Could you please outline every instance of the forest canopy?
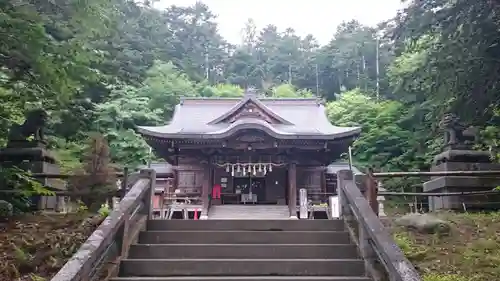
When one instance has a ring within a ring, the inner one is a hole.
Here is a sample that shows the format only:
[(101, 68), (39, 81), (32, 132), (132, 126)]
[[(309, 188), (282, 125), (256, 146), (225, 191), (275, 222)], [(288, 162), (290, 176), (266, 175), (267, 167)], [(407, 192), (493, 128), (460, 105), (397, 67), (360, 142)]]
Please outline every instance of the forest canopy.
[(202, 2), (189, 7), (173, 6), (165, 10), (156, 10), (146, 2), (122, 0), (62, 1), (41, 1), (20, 0), (0, 2), (0, 95), (2, 102), (0, 109), (0, 144), (4, 146), (9, 126), (23, 121), (23, 114), (30, 109), (43, 106), (50, 112), (49, 141), (64, 168), (71, 171), (79, 166), (85, 141), (92, 132), (100, 132), (109, 143), (111, 159), (118, 166), (135, 168), (149, 159), (148, 146), (134, 130), (135, 126), (164, 124), (170, 117), (180, 97), (240, 97), (246, 87), (256, 87), (263, 95), (281, 97), (318, 97), (324, 99), (331, 121), (336, 125), (361, 125), (364, 131), (354, 146), (354, 156), (358, 165), (393, 171), (429, 169), (430, 159), (440, 150), (442, 137), (436, 125), (444, 112), (455, 112), (466, 123), (480, 127), (483, 136), (481, 146), (498, 159), (500, 112), (500, 60), (500, 6), (493, 1), (437, 0), (409, 1), (407, 8), (376, 26), (365, 26), (354, 20), (342, 23), (332, 34), (332, 40), (321, 47), (313, 35), (300, 36), (292, 29), (281, 30), (271, 25), (259, 30), (250, 18), (243, 28), (241, 44), (231, 45), (218, 33), (215, 15)]

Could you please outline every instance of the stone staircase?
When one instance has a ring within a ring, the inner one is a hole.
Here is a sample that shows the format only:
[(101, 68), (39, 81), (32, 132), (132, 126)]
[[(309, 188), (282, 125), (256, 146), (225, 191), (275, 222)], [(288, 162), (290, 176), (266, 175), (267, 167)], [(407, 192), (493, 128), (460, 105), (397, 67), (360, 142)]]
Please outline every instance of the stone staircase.
[(290, 218), (290, 214), (288, 206), (280, 205), (254, 205), (250, 204), (248, 205), (227, 205), (211, 206), (208, 216), (209, 220), (257, 220), (263, 219), (270, 220), (277, 220), (288, 219)]
[(348, 233), (344, 229), (344, 223), (340, 220), (171, 220), (152, 220), (147, 223), (147, 230), (140, 233), (138, 243), (130, 246), (128, 257), (121, 261), (119, 275), (111, 280), (118, 281), (168, 281), (197, 280), (201, 281), (232, 280), (260, 280), (264, 281), (287, 280), (317, 281), (321, 280), (342, 281), (370, 281), (365, 275), (365, 263), (359, 256), (357, 248), (351, 241)]

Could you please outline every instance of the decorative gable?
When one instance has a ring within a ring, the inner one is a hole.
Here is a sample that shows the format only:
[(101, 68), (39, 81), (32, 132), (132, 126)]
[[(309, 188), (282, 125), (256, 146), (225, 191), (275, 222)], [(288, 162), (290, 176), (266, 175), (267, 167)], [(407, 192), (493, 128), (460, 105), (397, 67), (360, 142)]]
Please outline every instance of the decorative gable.
[(270, 124), (285, 124), (289, 125), (293, 124), (279, 116), (255, 98), (251, 97), (243, 100), (230, 110), (208, 124), (227, 123), (233, 123), (237, 121), (242, 119), (253, 118), (264, 121)]
[(275, 124), (282, 123), (275, 118), (269, 115), (260, 108), (253, 102), (249, 101), (250, 102), (245, 103), (241, 108), (221, 122), (233, 123), (239, 119), (250, 118), (254, 118), (262, 120), (270, 124)]

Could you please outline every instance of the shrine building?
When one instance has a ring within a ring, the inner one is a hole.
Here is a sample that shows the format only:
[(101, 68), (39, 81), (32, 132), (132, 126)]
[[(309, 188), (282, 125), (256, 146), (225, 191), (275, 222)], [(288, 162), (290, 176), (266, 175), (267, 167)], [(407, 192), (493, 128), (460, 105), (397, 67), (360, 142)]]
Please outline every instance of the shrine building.
[[(255, 204), (288, 205), (291, 217), (295, 217), (297, 213), (299, 190), (305, 187), (309, 199), (316, 203), (326, 202), (328, 196), (336, 193), (334, 175), (328, 173), (328, 166), (340, 158), (360, 133), (360, 127), (337, 127), (328, 120), (323, 102), (316, 98), (277, 98), (259, 97), (253, 91), (249, 91), (241, 98), (183, 98), (176, 107), (172, 118), (167, 125), (151, 127), (142, 126), (137, 129), (157, 154), (172, 165), (174, 179), (170, 192), (200, 199), (203, 210), (202, 216), (207, 214), (211, 206), (231, 204)], [(213, 187), (220, 188), (220, 196), (213, 193)]]

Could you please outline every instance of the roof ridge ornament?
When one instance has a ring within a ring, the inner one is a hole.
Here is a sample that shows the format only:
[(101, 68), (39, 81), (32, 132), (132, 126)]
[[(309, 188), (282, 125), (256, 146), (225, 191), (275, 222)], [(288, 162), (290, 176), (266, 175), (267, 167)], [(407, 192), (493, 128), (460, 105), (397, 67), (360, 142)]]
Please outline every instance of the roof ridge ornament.
[(250, 87), (245, 90), (244, 97), (235, 105), (231, 109), (212, 121), (208, 122), (208, 124), (216, 124), (220, 122), (224, 122), (233, 123), (239, 119), (252, 118), (260, 119), (270, 124), (275, 124), (294, 125), (290, 122), (277, 114), (269, 108), (258, 98), (256, 88)]

